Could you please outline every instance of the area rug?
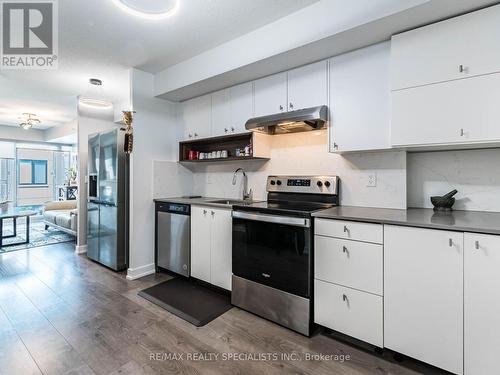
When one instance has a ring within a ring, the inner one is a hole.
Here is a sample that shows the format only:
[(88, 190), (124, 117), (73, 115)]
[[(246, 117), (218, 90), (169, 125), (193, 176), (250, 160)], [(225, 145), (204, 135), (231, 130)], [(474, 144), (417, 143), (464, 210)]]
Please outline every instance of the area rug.
[[(64, 242), (75, 241), (75, 237), (71, 235), (51, 227), (45, 230), (45, 225), (43, 221), (39, 220), (40, 221), (32, 221), (30, 225), (30, 243), (0, 248), (0, 253), (26, 249), (35, 247)], [(4, 245), (12, 243), (22, 242), (26, 240), (26, 225), (21, 218), (17, 226), (17, 237), (5, 238), (3, 241)], [(13, 226), (11, 220), (5, 220), (3, 229), (4, 235), (8, 235), (13, 234)]]

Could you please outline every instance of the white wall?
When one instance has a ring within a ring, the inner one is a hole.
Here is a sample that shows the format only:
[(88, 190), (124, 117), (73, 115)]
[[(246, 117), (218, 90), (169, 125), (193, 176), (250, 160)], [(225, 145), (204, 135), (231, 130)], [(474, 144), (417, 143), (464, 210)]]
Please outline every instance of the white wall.
[(460, 191), (456, 196), (455, 209), (464, 210), (471, 210), (500, 212), (500, 149), (485, 149), (479, 150), (429, 152), (408, 154), (408, 206), (433, 208), (429, 197), (433, 195), (442, 195), (453, 189)]
[(87, 169), (88, 145), (88, 135), (94, 133), (118, 127), (113, 121), (113, 111), (103, 110), (93, 110), (83, 107), (79, 107), (78, 122), (78, 155), (79, 159), (78, 172), (78, 183), (79, 187), (78, 204), (78, 228), (77, 251), (82, 252), (86, 251), (87, 237), (86, 239), (87, 227), (87, 183), (86, 179)]
[(14, 159), (16, 156), (16, 152), (15, 143), (13, 142), (1, 142), (0, 140), (0, 158), (9, 158)]
[(35, 129), (25, 130), (19, 127), (13, 126), (0, 125), (0, 139), (7, 140), (27, 141), (36, 142), (45, 142), (45, 130)]
[[(130, 214), (130, 247), (129, 266), (127, 277), (132, 279), (154, 272), (154, 211), (153, 166), (156, 161), (174, 161), (178, 152), (177, 144), (183, 131), (179, 126), (178, 115), (179, 104), (155, 98), (153, 94), (153, 75), (134, 69), (132, 73), (132, 100), (133, 108), (136, 112), (134, 119), (134, 150), (131, 157)], [(177, 183), (172, 178), (172, 184)]]
[[(237, 167), (242, 167), (249, 171), (249, 186), (254, 190), (254, 199), (266, 199), (265, 189), (267, 176), (275, 174), (288, 175), (339, 175), (341, 180), (341, 205), (395, 208), (406, 208), (406, 152), (395, 151), (372, 153), (341, 155), (327, 153), (327, 135), (325, 131), (314, 132), (271, 136), (271, 160), (264, 164), (260, 162), (245, 162), (226, 164), (216, 164), (194, 167), (194, 194), (215, 197), (241, 198), (242, 185), (240, 175), (236, 187), (231, 184), (233, 173)], [(377, 187), (366, 187), (369, 173), (377, 173)]]

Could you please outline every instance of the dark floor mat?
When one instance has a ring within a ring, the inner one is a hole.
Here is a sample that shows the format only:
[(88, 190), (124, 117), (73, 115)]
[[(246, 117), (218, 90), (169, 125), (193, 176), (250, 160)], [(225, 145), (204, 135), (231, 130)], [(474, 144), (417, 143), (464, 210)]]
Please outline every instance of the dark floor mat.
[(139, 295), (198, 327), (203, 326), (232, 308), (229, 295), (213, 290), (194, 281), (180, 278), (175, 278), (138, 292)]

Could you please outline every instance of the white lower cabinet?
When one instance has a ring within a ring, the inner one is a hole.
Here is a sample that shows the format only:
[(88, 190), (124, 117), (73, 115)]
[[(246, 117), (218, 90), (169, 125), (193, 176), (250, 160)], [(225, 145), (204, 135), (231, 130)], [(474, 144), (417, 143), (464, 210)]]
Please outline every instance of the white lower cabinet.
[(383, 299), (379, 296), (353, 289), (329, 283), (316, 279), (314, 283), (315, 291), (314, 314), (314, 321), (319, 324), (347, 335), (351, 336), (379, 347), (383, 347)]
[(379, 347), (383, 347), (384, 340), (383, 329), (383, 226), (379, 224), (362, 223), (341, 220), (315, 219), (314, 294), (314, 322), (326, 327)]
[(464, 348), (465, 358), (464, 362), (465, 374), (469, 375), (484, 374), (498, 374), (498, 355), (500, 347), (500, 236), (465, 233), (464, 244), (465, 257), (464, 282)]
[(232, 260), (232, 229), (231, 210), (227, 209), (220, 209), (204, 206), (191, 206), (191, 276), (228, 290), (231, 290)]
[(463, 264), (464, 258), (463, 245), (464, 233), (457, 232), (384, 225), (384, 344), (388, 348), (456, 374), (463, 374)]
[(215, 213), (212, 215), (211, 240), (211, 283), (224, 289), (231, 290), (232, 266), (232, 221), (231, 210), (218, 209), (214, 209), (210, 211)]

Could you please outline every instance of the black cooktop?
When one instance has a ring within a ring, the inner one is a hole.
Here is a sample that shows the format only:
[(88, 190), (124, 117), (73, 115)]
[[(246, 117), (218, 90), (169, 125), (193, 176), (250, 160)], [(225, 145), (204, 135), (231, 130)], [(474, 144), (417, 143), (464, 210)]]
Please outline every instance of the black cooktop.
[(259, 202), (248, 205), (237, 205), (233, 206), (233, 210), (259, 212), (271, 214), (284, 214), (309, 217), (313, 212), (333, 207), (335, 205), (330, 203), (307, 202), (293, 201), (295, 202), (273, 201), (269, 201), (265, 202)]

